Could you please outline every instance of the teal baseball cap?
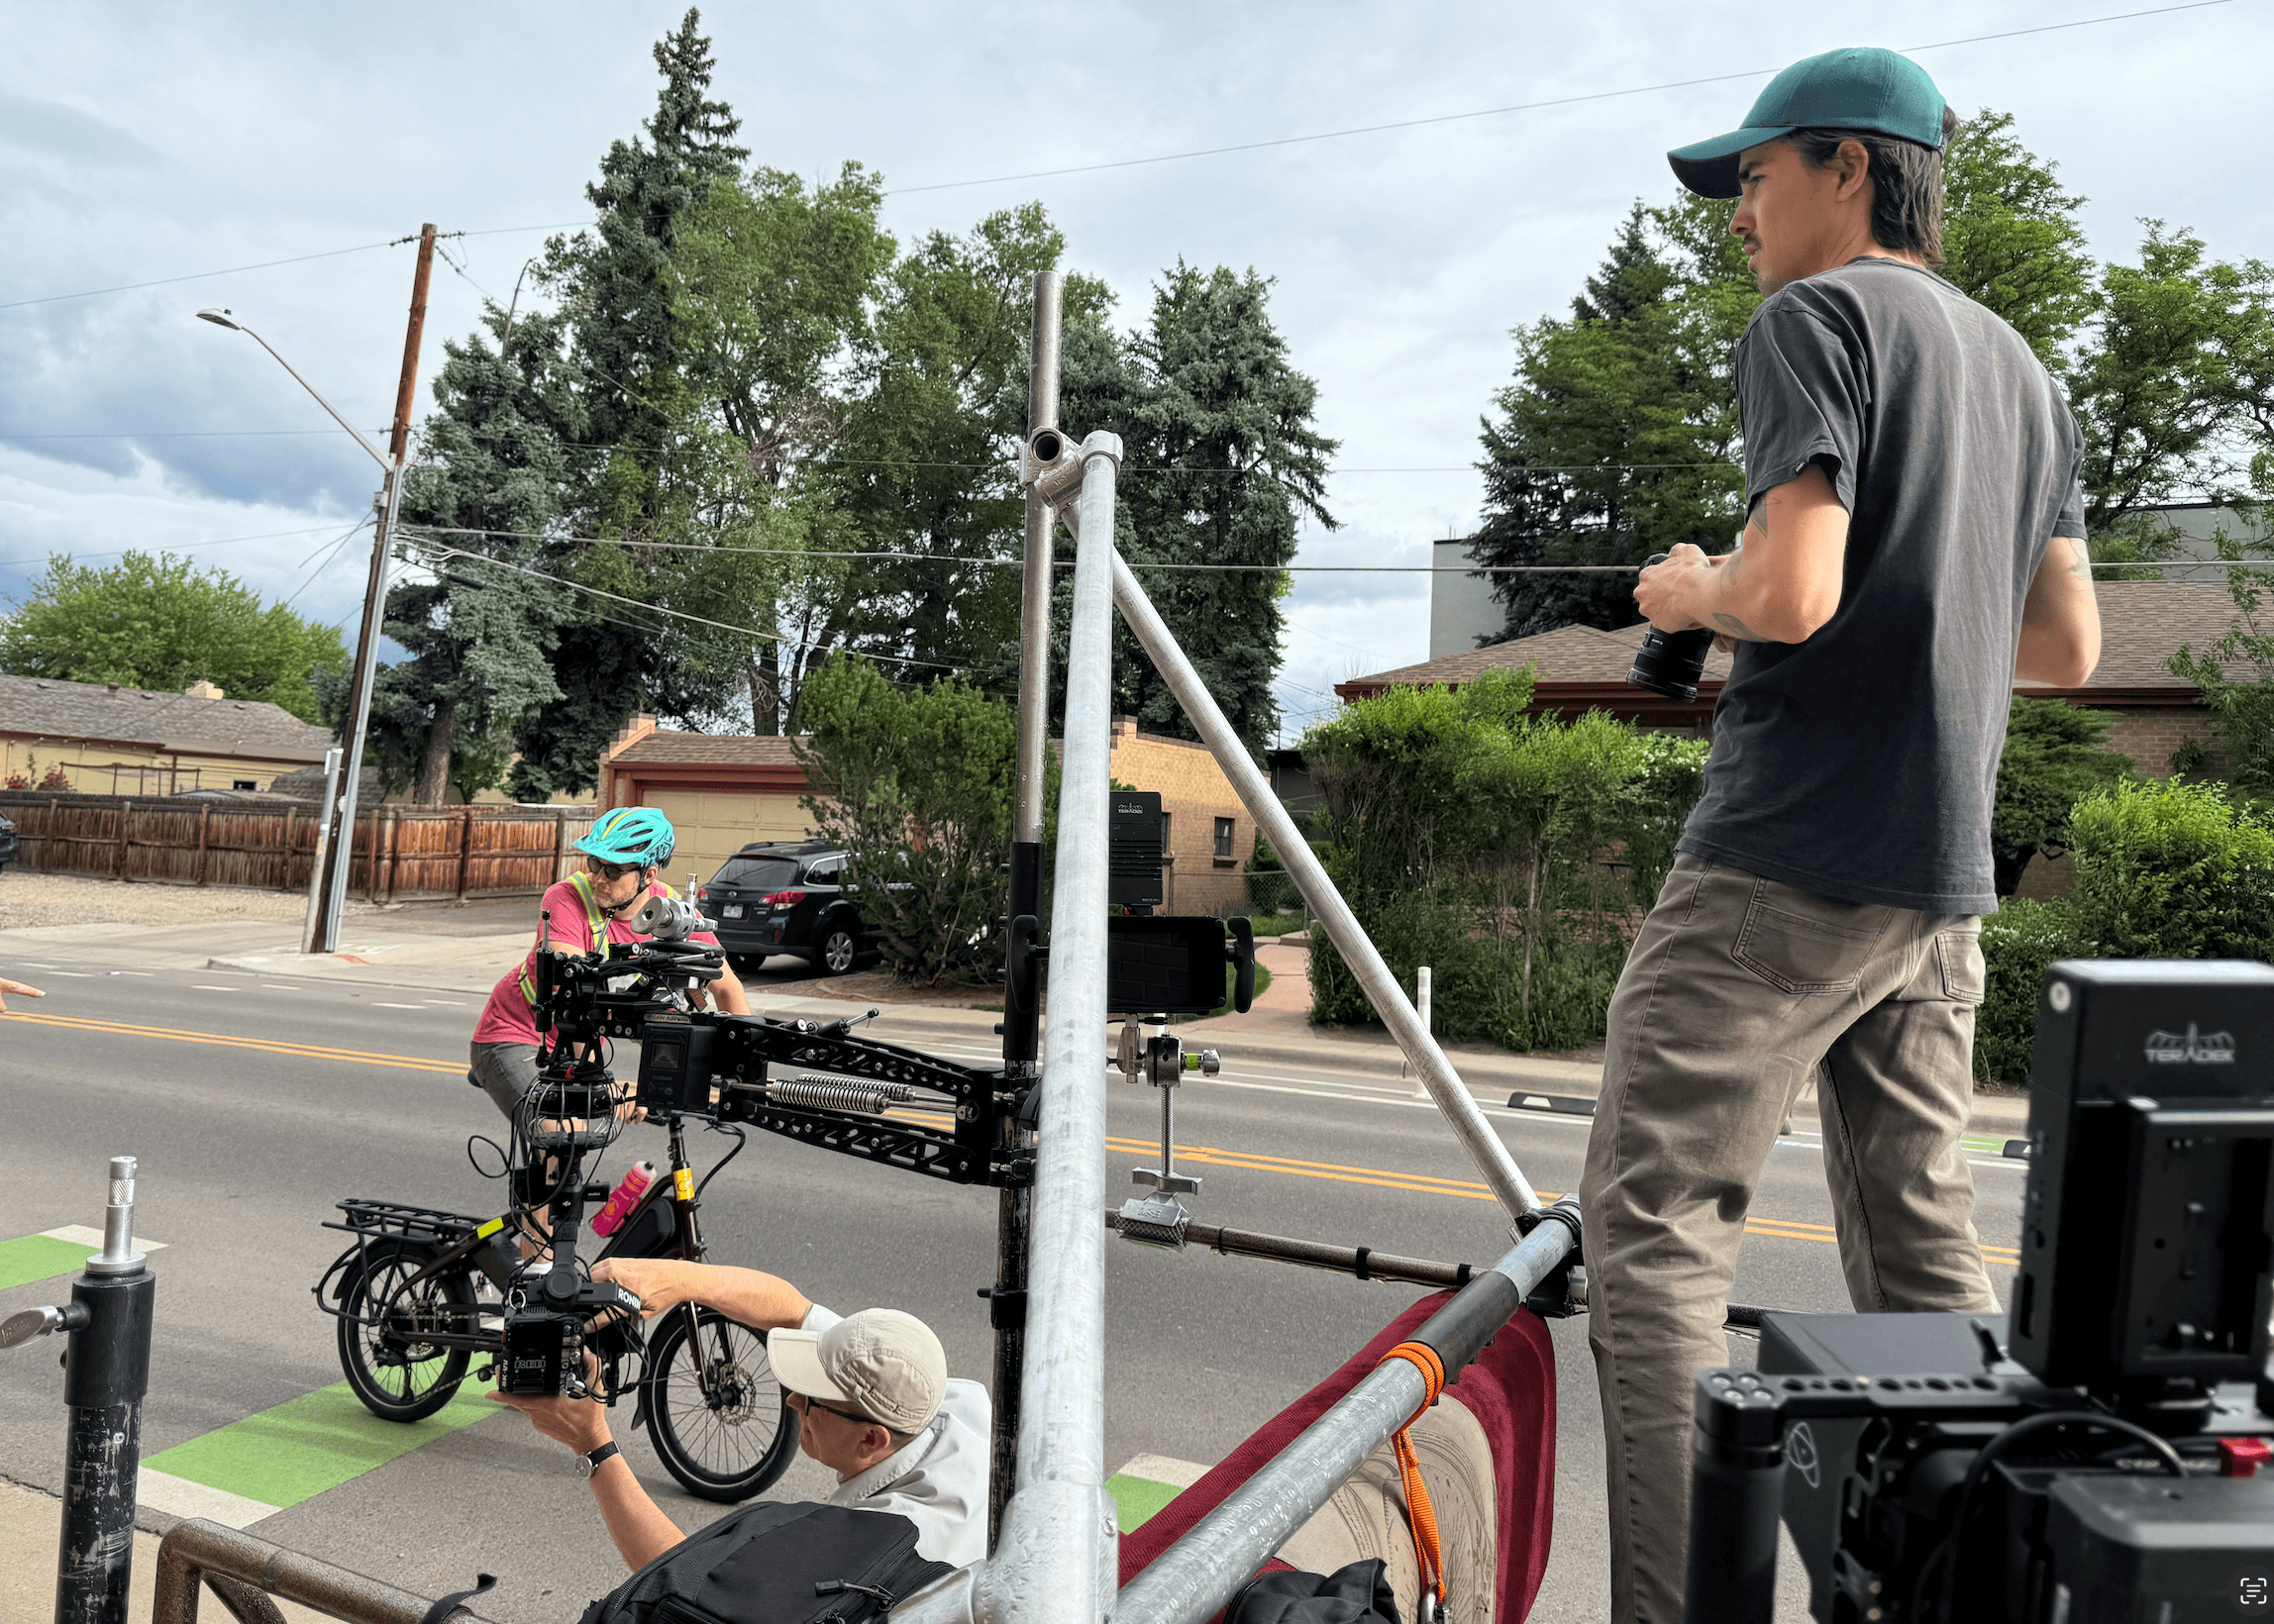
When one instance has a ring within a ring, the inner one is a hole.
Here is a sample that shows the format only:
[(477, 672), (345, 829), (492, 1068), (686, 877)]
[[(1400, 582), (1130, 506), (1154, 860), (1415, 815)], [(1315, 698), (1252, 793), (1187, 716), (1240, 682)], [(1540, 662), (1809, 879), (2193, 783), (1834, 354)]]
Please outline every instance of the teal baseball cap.
[(1883, 48), (1846, 48), (1807, 58), (1780, 72), (1757, 99), (1739, 130), (1669, 152), (1668, 158), (1678, 178), (1691, 191), (1710, 198), (1736, 198), (1742, 193), (1737, 174), (1737, 157), (1745, 151), (1802, 128), (1822, 127), (1863, 131), (1938, 149), (1943, 143), (1944, 99), (1926, 71), (1903, 54)]

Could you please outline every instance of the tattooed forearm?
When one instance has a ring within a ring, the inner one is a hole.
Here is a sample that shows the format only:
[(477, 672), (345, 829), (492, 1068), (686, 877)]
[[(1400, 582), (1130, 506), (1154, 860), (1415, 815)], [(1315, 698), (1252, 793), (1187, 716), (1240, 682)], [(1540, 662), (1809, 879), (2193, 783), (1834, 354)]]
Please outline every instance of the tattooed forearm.
[(1717, 611), (1712, 618), (1721, 631), (1730, 637), (1742, 641), (1756, 641), (1765, 642), (1769, 640), (1754, 632), (1737, 616)]
[(2090, 590), (2093, 584), (2092, 565), (2087, 543), (2079, 540), (2063, 538), (2068, 547), (2069, 557), (2068, 570), (2073, 579)]

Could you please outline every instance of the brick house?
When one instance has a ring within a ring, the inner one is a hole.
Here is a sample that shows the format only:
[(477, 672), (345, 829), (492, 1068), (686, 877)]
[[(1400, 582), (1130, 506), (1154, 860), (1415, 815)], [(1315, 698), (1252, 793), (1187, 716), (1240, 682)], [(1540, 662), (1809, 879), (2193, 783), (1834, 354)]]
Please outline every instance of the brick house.
[[(673, 871), (706, 878), (740, 847), (750, 841), (797, 839), (810, 834), (810, 820), (799, 802), (810, 790), (790, 738), (691, 734), (658, 729), (652, 716), (641, 715), (620, 732), (600, 758), (599, 807), (650, 805), (670, 816), (679, 836)], [(1178, 912), (1210, 914), (1247, 907), (1244, 866), (1255, 848), (1255, 825), (1205, 746), (1138, 732), (1134, 718), (1114, 719), (1110, 771), (1117, 782), (1160, 793), (1169, 819), (1169, 904)]]
[[(2171, 755), (2189, 741), (2216, 751), (2216, 740), (2199, 689), (2170, 671), (2168, 661), (2183, 644), (2199, 651), (2222, 636), (2235, 618), (2232, 602), (2223, 584), (2198, 580), (2102, 582), (2098, 588), (2103, 625), (2103, 657), (2089, 684), (2073, 689), (2016, 688), (2022, 696), (2060, 699), (2117, 714), (2110, 745), (2153, 776), (2169, 776)], [(1727, 656), (1711, 654), (1696, 700), (1678, 702), (1625, 684), (1624, 674), (1648, 628), (1640, 623), (1614, 632), (1572, 626), (1337, 683), (1335, 693), (1348, 702), (1399, 685), (1458, 684), (1485, 670), (1535, 668), (1532, 713), (1571, 718), (1595, 708), (1649, 728), (1707, 736), (1712, 707), (1731, 666)], [(2255, 674), (2238, 665), (2228, 668), (2237, 679)]]

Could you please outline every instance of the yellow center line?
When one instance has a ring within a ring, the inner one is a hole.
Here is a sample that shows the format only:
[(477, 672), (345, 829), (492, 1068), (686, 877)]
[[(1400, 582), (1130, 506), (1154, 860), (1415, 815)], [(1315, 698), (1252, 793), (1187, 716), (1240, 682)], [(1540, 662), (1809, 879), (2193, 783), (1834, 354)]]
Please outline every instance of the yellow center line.
[[(1496, 1198), (1482, 1182), (1280, 1157), (1264, 1153), (1181, 1144), (1178, 1156), (1194, 1164), (1316, 1178), (1418, 1193), (1488, 1201)], [(288, 1056), (458, 1074), (465, 1069), (458, 1065), (411, 1057), (54, 1015), (11, 1012), (0, 1020), (216, 1046), (235, 1047)], [(1829, 1225), (1749, 1216), (1745, 1234), (1836, 1244), (1836, 1234)], [(934, 1112), (895, 1110), (885, 1115), (944, 1129), (953, 1128), (953, 1118)], [(1159, 1149), (1155, 1142), (1109, 1136), (1107, 1148), (1126, 1154), (1142, 1154)], [(1982, 1251), (1989, 1261), (2017, 1266), (2018, 1249), (1984, 1245)], [(1543, 1199), (1554, 1200), (1558, 1192), (1542, 1191)]]
[(242, 1048), (296, 1057), (461, 1074), (466, 1069), (464, 1066), (440, 1063), (425, 1059), (292, 1043), (46, 1014), (11, 1013), (1, 1019), (68, 1029), (156, 1038), (167, 1041)]

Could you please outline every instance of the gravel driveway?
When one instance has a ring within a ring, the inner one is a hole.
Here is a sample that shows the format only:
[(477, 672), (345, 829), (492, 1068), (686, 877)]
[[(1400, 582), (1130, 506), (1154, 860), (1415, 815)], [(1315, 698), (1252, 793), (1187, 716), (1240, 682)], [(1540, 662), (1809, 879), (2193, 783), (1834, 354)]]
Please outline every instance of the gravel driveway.
[[(100, 923), (119, 923), (166, 926), (217, 920), (295, 922), (305, 919), (307, 900), (304, 892), (217, 886), (200, 887), (150, 882), (126, 883), (84, 875), (35, 871), (13, 864), (0, 874), (0, 930)], [(350, 901), (346, 911), (349, 918), (374, 915), (369, 904)]]

